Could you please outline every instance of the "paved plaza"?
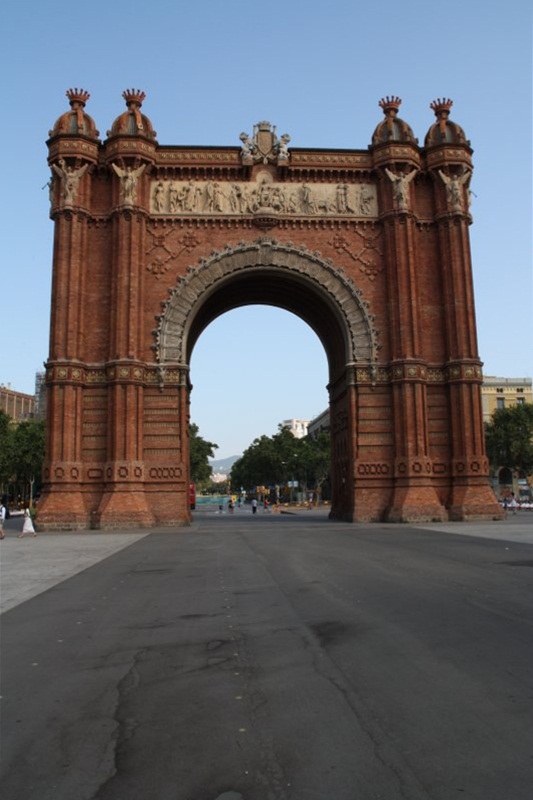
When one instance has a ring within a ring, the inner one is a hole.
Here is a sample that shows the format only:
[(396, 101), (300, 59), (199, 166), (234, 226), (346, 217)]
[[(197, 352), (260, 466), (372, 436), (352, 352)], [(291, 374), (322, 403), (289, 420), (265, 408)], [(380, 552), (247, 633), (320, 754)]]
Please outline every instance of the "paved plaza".
[[(41, 533), (34, 539), (26, 537), (21, 540), (16, 538), (22, 527), (22, 517), (14, 516), (6, 524), (6, 540), (10, 540), (0, 551), (0, 614), (119, 551), (151, 533), (152, 531), (133, 532), (129, 531), (111, 532), (88, 531), (68, 534), (49, 532)], [(423, 530), (450, 533), (456, 535), (494, 539), (508, 542), (533, 544), (533, 510), (511, 515), (502, 522), (436, 523), (427, 523), (416, 526)], [(282, 514), (285, 518), (296, 517), (298, 522), (312, 519), (313, 523), (318, 519), (326, 522), (329, 510), (324, 508), (310, 512), (304, 509)], [(220, 518), (213, 506), (209, 511), (196, 514), (195, 519), (204, 522), (211, 514), (214, 521)], [(235, 510), (233, 520), (251, 515), (250, 508)], [(402, 526), (380, 524), (379, 529), (400, 530)], [(365, 525), (352, 525), (354, 532), (363, 529)], [(260, 509), (257, 514), (258, 519), (264, 515)], [(189, 529), (183, 529), (178, 536)]]
[(403, 525), (330, 523), (325, 511), (272, 514), (241, 509), (233, 514), (197, 513), (192, 526), (175, 531), (44, 533), (34, 538), (17, 539), (23, 521), (13, 516), (0, 545), (1, 575), (2, 744), (0, 781), (4, 800), (363, 800), (452, 800), (529, 800), (533, 777), (531, 571), (533, 564), (533, 513), (521, 512), (500, 522)]

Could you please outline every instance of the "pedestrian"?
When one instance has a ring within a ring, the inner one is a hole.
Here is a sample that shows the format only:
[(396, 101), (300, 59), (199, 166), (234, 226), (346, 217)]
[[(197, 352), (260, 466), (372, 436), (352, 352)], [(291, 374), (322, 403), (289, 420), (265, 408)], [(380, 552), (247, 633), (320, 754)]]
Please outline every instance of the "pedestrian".
[(263, 505), (264, 511), (264, 512), (268, 512), (269, 510), (269, 502), (268, 498), (265, 497)]
[(228, 509), (230, 513), (233, 513), (234, 509), (234, 503), (232, 498), (230, 498), (228, 502)]
[(517, 501), (515, 497), (514, 493), (512, 493), (511, 498), (509, 505), (512, 511), (513, 515), (517, 513), (518, 505)]
[(23, 538), (26, 534), (31, 535), (34, 537), (37, 535), (34, 528), (33, 522), (31, 517), (31, 513), (29, 507), (25, 507), (23, 514), (23, 526), (22, 531), (18, 534), (18, 538)]
[(0, 505), (0, 540), (5, 538), (4, 531), (4, 525), (6, 517), (6, 508), (3, 502)]
[(252, 513), (255, 514), (256, 514), (257, 510), (257, 501), (254, 497), (251, 502), (252, 509)]

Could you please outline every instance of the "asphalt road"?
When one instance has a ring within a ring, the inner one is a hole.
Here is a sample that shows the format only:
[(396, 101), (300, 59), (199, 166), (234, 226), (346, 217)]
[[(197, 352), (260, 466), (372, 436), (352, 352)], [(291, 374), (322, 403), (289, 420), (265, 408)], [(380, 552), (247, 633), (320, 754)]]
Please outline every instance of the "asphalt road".
[[(193, 527), (177, 533), (153, 532), (4, 613), (1, 618), (2, 693), (1, 786), (2, 800), (397, 800), (452, 800), (531, 800), (533, 792), (532, 587), (533, 545), (506, 538), (458, 535), (441, 527), (367, 526), (332, 523), (319, 516), (242, 514), (197, 516)], [(45, 535), (34, 540), (3, 541), (1, 547), (48, 547)], [(71, 539), (47, 539), (68, 548)]]

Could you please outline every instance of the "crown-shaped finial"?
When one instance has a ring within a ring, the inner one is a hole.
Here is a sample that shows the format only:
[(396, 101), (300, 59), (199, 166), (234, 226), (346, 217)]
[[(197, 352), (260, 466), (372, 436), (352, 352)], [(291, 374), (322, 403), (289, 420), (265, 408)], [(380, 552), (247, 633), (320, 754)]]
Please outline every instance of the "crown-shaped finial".
[(378, 104), (383, 110), (386, 115), (390, 111), (394, 111), (397, 113), (402, 102), (400, 98), (396, 96), (387, 96), (381, 99)]
[(71, 88), (66, 91), (66, 95), (69, 99), (70, 104), (72, 105), (76, 102), (81, 104), (84, 107), (86, 103), (90, 98), (90, 94), (86, 91), (82, 89), (75, 88), (73, 89)]
[(430, 107), (434, 112), (437, 117), (438, 117), (443, 113), (449, 114), (453, 103), (452, 99), (442, 98), (443, 99), (437, 98), (439, 99), (433, 101), (430, 105)]
[(132, 103), (140, 107), (146, 96), (144, 92), (140, 90), (128, 89), (123, 92), (122, 95), (125, 100), (127, 105)]

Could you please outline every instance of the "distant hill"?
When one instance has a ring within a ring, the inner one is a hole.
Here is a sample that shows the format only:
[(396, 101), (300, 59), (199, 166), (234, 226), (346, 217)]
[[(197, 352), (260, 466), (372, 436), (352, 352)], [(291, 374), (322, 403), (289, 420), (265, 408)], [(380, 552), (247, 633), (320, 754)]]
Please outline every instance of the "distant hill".
[(221, 459), (209, 460), (209, 463), (215, 473), (228, 474), (233, 464), (242, 456), (238, 455), (234, 455)]

